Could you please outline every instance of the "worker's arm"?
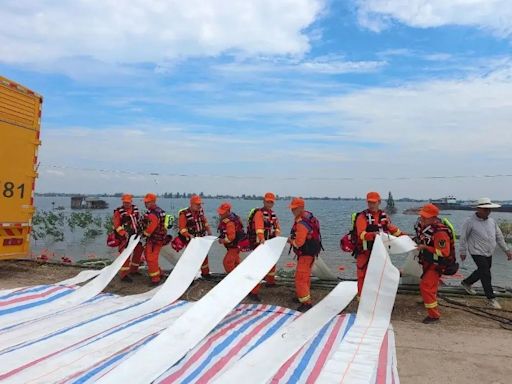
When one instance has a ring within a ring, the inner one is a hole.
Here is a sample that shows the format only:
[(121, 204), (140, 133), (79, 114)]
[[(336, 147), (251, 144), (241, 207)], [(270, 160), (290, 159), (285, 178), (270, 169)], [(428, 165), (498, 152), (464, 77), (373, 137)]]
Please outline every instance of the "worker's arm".
[(147, 216), (149, 222), (146, 228), (143, 233), (144, 236), (148, 237), (157, 229), (159, 222), (159, 220), (157, 216), (153, 214), (149, 214), (148, 217)]
[(226, 235), (224, 239), (223, 238), (223, 243), (226, 244), (232, 243), (235, 240), (236, 236), (236, 230), (235, 223), (231, 221), (228, 221), (226, 225)]
[(253, 218), (257, 237), (257, 242), (260, 243), (264, 243), (265, 239), (264, 230), (264, 223), (263, 214), (260, 209), (255, 212), (255, 213)]
[(362, 241), (371, 241), (375, 240), (376, 232), (366, 232), (367, 222), (366, 218), (364, 214), (359, 214), (356, 219), (355, 226), (356, 224), (357, 237)]
[(121, 224), (121, 216), (119, 212), (119, 211), (116, 210), (114, 213), (112, 221), (113, 221), (113, 226), (116, 232), (121, 236), (126, 236), (127, 233), (124, 228)]
[(291, 240), (292, 247), (299, 248), (304, 245), (305, 242), (309, 231), (305, 224), (301, 222), (298, 222), (296, 227), (295, 238)]
[(423, 250), (423, 249), (433, 254), (435, 258), (446, 257), (450, 256), (450, 241), (451, 241), (450, 237), (445, 231), (440, 231), (433, 234), (432, 238), (433, 246), (429, 246), (422, 244), (418, 246), (418, 249)]
[(180, 212), (179, 215), (178, 222), (179, 230), (179, 234), (187, 238), (188, 239), (190, 239), (191, 235), (189, 234), (187, 226), (186, 227), (187, 221), (186, 216), (184, 212)]

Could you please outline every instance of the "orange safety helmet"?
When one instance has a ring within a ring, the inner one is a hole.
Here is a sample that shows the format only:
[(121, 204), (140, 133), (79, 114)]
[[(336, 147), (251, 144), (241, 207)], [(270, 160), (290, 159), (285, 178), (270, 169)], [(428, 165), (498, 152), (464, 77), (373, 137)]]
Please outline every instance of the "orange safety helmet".
[(156, 202), (157, 198), (156, 194), (152, 193), (147, 193), (144, 198), (143, 200), (145, 203), (150, 202)]
[(288, 207), (291, 209), (294, 209), (300, 207), (305, 207), (305, 200), (300, 197), (294, 197)]
[(202, 200), (200, 196), (198, 195), (192, 195), (190, 199), (190, 203), (191, 205), (194, 204), (202, 204)]
[(366, 200), (369, 202), (377, 202), (381, 201), (381, 198), (379, 193), (377, 192), (369, 192), (368, 191)]
[(217, 213), (220, 215), (222, 215), (230, 211), (231, 209), (231, 204), (226, 202), (223, 202), (217, 209)]
[(420, 217), (428, 218), (437, 217), (439, 214), (439, 208), (433, 204), (429, 203), (429, 204), (424, 205), (419, 212)]

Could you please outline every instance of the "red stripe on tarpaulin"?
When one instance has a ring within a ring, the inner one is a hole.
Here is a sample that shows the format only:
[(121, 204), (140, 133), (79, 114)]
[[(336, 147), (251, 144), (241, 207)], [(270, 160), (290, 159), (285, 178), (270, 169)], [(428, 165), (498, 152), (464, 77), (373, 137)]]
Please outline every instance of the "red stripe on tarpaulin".
[(376, 383), (380, 384), (381, 383), (386, 383), (388, 367), (386, 363), (388, 358), (388, 333), (386, 333), (383, 339), (379, 355), (377, 370), (376, 379)]
[(186, 372), (192, 365), (200, 360), (207, 352), (214, 343), (221, 338), (227, 333), (232, 331), (232, 329), (243, 323), (248, 319), (252, 318), (253, 314), (252, 312), (247, 312), (247, 313), (234, 322), (229, 324), (207, 339), (205, 343), (195, 352), (187, 360), (185, 364), (177, 371), (166, 377), (160, 383), (172, 383)]
[[(174, 373), (167, 377), (162, 377), (165, 381), (178, 383), (190, 374), (190, 366), (192, 370), (200, 369), (199, 374), (190, 382), (204, 382), (210, 380), (227, 366), (243, 356), (244, 352), (243, 347), (255, 342), (260, 336), (262, 329), (271, 329), (270, 324), (282, 316), (289, 316), (293, 311), (276, 306), (275, 313), (268, 313), (274, 319), (268, 321), (264, 318), (245, 330), (219, 352), (216, 358), (203, 367), (198, 368), (207, 358), (211, 358), (211, 352), (220, 346), (216, 340), (222, 340), (234, 328), (225, 327), (215, 330), (195, 349), (189, 352), (180, 363), (188, 366), (178, 368), (184, 374)], [(332, 320), (331, 326), (323, 337), (321, 342), (307, 367), (301, 376), (300, 382), (315, 380), (315, 370), (323, 368), (325, 361), (341, 340), (344, 333), (343, 317), (337, 317)], [(395, 374), (390, 364), (395, 356), (391, 346), (387, 342), (386, 335), (386, 345), (382, 344), (379, 356), (377, 370), (376, 384), (391, 384), (386, 381), (388, 376), (395, 380)], [(88, 369), (79, 371), (82, 376), (88, 372), (94, 373), (93, 379), (85, 380), (91, 382), (113, 367), (107, 364), (103, 369), (103, 362), (93, 362)], [(112, 357), (135, 348), (137, 343), (130, 347), (117, 350), (113, 344)], [(286, 363), (293, 370), (295, 365), (299, 363), (302, 350), (295, 355), (300, 357), (296, 359), (292, 358)], [(257, 309), (268, 308), (265, 304), (250, 310), (255, 318)], [(231, 316), (245, 306), (241, 305), (232, 311), (227, 318)], [(251, 321), (251, 316), (247, 316), (245, 322)], [(74, 375), (77, 373), (70, 370), (69, 375)], [(32, 362), (40, 361), (40, 356)], [(278, 333), (279, 328), (271, 330)], [(285, 376), (288, 369), (284, 368)], [(121, 362), (117, 359), (114, 364)], [(309, 348), (307, 343), (304, 348)], [(139, 326), (144, 327), (143, 322)], [(227, 361), (220, 361), (227, 358)]]
[(12, 304), (30, 300), (34, 299), (41, 298), (48, 296), (53, 293), (60, 290), (64, 289), (66, 287), (60, 286), (55, 286), (55, 287), (47, 291), (46, 291), (39, 293), (30, 295), (17, 297), (10, 300), (1, 300), (0, 303), (0, 307), (7, 306)]
[(337, 335), (341, 328), (344, 323), (345, 315), (343, 315), (338, 317), (335, 326), (331, 332), (328, 338), (324, 348), (318, 357), (312, 371), (307, 379), (306, 383), (311, 384), (315, 382), (318, 377), (320, 373), (322, 368), (326, 362), (329, 355), (334, 345)]

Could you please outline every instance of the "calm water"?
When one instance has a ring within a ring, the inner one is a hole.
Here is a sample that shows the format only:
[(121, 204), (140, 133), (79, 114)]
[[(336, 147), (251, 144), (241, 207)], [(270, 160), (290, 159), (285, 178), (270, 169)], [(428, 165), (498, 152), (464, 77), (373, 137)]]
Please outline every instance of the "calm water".
[[(351, 213), (365, 209), (366, 203), (362, 201), (311, 200), (306, 202), (306, 208), (314, 213), (320, 219), (323, 242), (325, 250), (321, 255), (326, 262), (342, 277), (355, 278), (354, 260), (350, 254), (342, 253), (339, 248), (339, 238), (348, 231), (351, 224)], [(115, 257), (116, 253), (105, 245), (105, 234), (90, 243), (85, 245), (80, 245), (81, 233), (72, 232), (65, 228), (65, 241), (51, 244), (41, 240), (33, 244), (34, 257), (38, 255), (43, 251), (50, 254), (54, 253), (54, 259), (59, 259), (64, 255), (76, 260), (90, 258)], [(498, 248), (493, 261), (493, 284), (511, 286), (512, 262), (507, 262), (504, 254)], [(420, 203), (406, 203), (396, 202), (398, 213), (392, 216), (392, 221), (400, 227), (405, 232), (412, 233), (417, 216), (402, 214), (404, 209), (421, 205)], [(63, 212), (66, 216), (75, 211), (70, 209), (70, 197), (36, 197), (35, 202), (38, 210), (51, 210), (53, 206), (64, 206), (65, 210), (55, 212)], [(279, 200), (275, 204), (274, 209), (279, 217), (284, 236), (288, 234), (292, 223), (292, 216), (290, 211), (287, 207), (288, 201)], [(258, 201), (237, 199), (232, 201), (233, 211), (245, 220), (248, 213), (252, 208), (261, 206)], [(158, 200), (158, 205), (168, 212), (177, 215), (177, 211), (182, 208), (188, 206), (188, 199), (163, 199)], [(225, 252), (224, 248), (215, 243), (210, 253), (210, 264), (212, 272), (223, 272), (221, 260)], [(456, 230), (460, 229), (464, 220), (472, 213), (468, 211), (445, 211), (442, 216), (446, 216), (454, 225)], [(205, 212), (213, 228), (216, 222), (216, 208), (223, 200), (211, 199), (204, 199), (204, 206)], [(114, 208), (120, 205), (120, 198), (103, 198), (110, 204), (108, 209), (91, 211), (94, 215), (103, 217), (110, 216)], [(293, 261), (293, 253), (289, 255), (287, 247), (280, 258), (279, 266), (285, 268), (286, 263)], [(474, 268), (473, 261), (466, 260), (460, 273), (467, 276)], [(512, 221), (512, 214), (495, 212), (492, 216), (496, 219), (503, 218)], [(135, 199), (135, 203), (141, 208), (145, 207), (140, 199)], [(393, 261), (399, 266), (403, 259), (399, 257)]]

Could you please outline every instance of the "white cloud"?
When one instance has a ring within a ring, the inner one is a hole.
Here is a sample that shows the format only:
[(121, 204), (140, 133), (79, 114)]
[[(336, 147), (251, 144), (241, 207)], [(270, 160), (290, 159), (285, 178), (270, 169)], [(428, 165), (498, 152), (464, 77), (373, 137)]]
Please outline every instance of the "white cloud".
[(512, 37), (512, 2), (508, 0), (357, 0), (358, 6), (358, 16), (360, 24), (369, 29), (377, 32), (383, 30), (395, 21), (414, 27), (422, 28), (437, 27), (447, 25), (456, 25), (477, 27), (487, 30), (500, 37)]
[(11, 64), (51, 62), (72, 58), (89, 58), (104, 63), (157, 63), (189, 57), (214, 56), (226, 52), (239, 52), (245, 55), (301, 55), (308, 51), (310, 42), (304, 31), (321, 14), (325, 0), (253, 0), (186, 0), (134, 0), (130, 1), (104, 0), (90, 1), (86, 0), (64, 1), (43, 0), (36, 2), (25, 0), (8, 0), (1, 3), (0, 15), (0, 61)]
[[(473, 157), (484, 157), (491, 160), (477, 164), (482, 170), (501, 159), (512, 159), (509, 148), (512, 137), (510, 126), (512, 119), (512, 60), (489, 60), (487, 66), (463, 78), (433, 79), (386, 87), (370, 87), (360, 90), (353, 90), (341, 95), (297, 97), (293, 91), (285, 98), (268, 102), (264, 101), (226, 105), (212, 105), (197, 112), (217, 117), (242, 120), (263, 119), (274, 122), (282, 119), (284, 126), (300, 127), (299, 133), (281, 134), (275, 137), (287, 141), (296, 141), (319, 140), (346, 147), (349, 143), (365, 146), (378, 146), (368, 151), (364, 161), (372, 162), (377, 158), (388, 155), (390, 150), (396, 151), (390, 161), (405, 164), (413, 160), (408, 158), (417, 154), (442, 153), (444, 157), (458, 160), (448, 171), (464, 174), (467, 164), (459, 160)], [(440, 164), (445, 161), (436, 156), (435, 162)], [(324, 134), (312, 135), (311, 131), (316, 130)], [(356, 153), (362, 149), (355, 150), (347, 149), (352, 153)]]
[(290, 58), (292, 59), (283, 58), (279, 59), (269, 58), (259, 58), (241, 61), (236, 61), (231, 63), (215, 65), (214, 69), (222, 72), (240, 74), (246, 75), (251, 74), (258, 76), (262, 73), (300, 73), (317, 74), (334, 75), (346, 73), (366, 73), (375, 72), (387, 65), (387, 61), (356, 61), (346, 60), (345, 57), (334, 55), (316, 57), (312, 60)]

